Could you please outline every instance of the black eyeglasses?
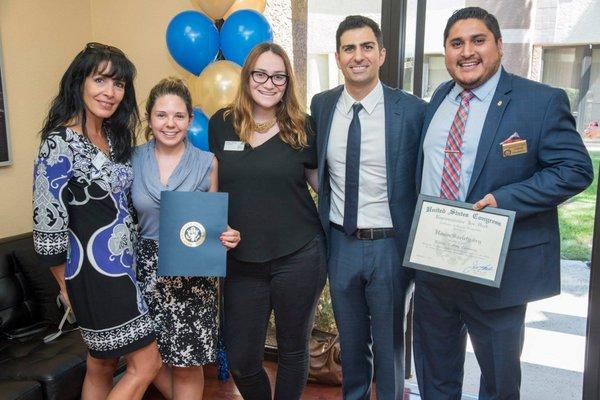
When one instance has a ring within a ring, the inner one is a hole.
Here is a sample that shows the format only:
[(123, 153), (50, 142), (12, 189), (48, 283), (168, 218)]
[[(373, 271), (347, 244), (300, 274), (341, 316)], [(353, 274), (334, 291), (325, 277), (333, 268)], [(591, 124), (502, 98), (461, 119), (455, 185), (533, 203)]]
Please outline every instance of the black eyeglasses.
[(85, 49), (107, 50), (110, 52), (112, 52), (120, 55), (125, 56), (124, 52), (118, 48), (113, 46), (107, 45), (97, 42), (90, 42), (86, 44)]
[(273, 85), (278, 86), (282, 86), (286, 84), (288, 80), (288, 75), (284, 74), (279, 74), (281, 73), (270, 75), (261, 71), (252, 71), (251, 74), (252, 79), (257, 83), (262, 84), (266, 83), (270, 78)]

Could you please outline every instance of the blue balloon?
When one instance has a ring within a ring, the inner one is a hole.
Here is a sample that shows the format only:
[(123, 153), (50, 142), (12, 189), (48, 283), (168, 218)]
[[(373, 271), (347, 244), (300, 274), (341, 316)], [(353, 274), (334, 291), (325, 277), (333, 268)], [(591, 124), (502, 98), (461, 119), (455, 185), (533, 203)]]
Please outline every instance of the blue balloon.
[(209, 151), (208, 138), (208, 126), (209, 120), (205, 114), (198, 108), (194, 108), (193, 113), (194, 117), (190, 126), (188, 130), (188, 138), (191, 143), (196, 147), (200, 149), (205, 151)]
[(171, 55), (180, 66), (195, 75), (199, 75), (208, 64), (215, 60), (219, 49), (219, 34), (217, 29), (212, 20), (202, 13), (194, 11), (184, 11), (173, 18), (167, 27), (166, 36), (167, 47)]
[(257, 45), (264, 42), (271, 42), (273, 39), (273, 34), (270, 26), (266, 18), (260, 13), (254, 10), (246, 9), (242, 9), (231, 14), (225, 21), (220, 32), (220, 44), (221, 50), (225, 58), (242, 66), (251, 50)]

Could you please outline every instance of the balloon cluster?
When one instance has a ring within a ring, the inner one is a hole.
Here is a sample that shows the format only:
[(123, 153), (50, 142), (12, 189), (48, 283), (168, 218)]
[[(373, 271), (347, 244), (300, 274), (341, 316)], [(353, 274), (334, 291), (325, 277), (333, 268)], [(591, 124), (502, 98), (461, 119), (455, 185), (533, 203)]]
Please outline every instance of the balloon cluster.
[(167, 27), (166, 36), (167, 47), (174, 60), (187, 71), (194, 75), (188, 82), (194, 107), (194, 118), (187, 135), (194, 145), (204, 150), (208, 150), (208, 118), (219, 109), (226, 106), (232, 102), (239, 87), (241, 68), (250, 52), (256, 45), (273, 39), (271, 27), (262, 13), (266, 5), (266, 0), (193, 0), (202, 12), (190, 10), (182, 12), (174, 17)]

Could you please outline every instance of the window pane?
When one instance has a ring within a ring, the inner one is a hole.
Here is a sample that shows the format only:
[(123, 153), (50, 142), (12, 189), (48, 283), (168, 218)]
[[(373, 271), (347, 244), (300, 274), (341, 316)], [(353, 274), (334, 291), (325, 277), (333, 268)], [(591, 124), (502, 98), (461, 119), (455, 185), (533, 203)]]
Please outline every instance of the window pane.
[(580, 82), (582, 61), (584, 49), (582, 45), (577, 47), (545, 48), (543, 55), (543, 69), (542, 82), (564, 89), (568, 95), (571, 106), (571, 110), (575, 115), (578, 107)]
[(429, 100), (438, 86), (442, 83), (451, 79), (451, 77), (446, 68), (443, 54), (430, 54), (424, 56), (423, 79), (423, 97), (425, 100)]
[(579, 130), (581, 131), (589, 127), (589, 129), (596, 131), (600, 136), (600, 53), (600, 48), (594, 48), (592, 51), (592, 59), (590, 71), (590, 83), (588, 91), (586, 95), (583, 99), (583, 111), (584, 115), (580, 118), (581, 122), (581, 126)]
[(417, 0), (407, 0), (406, 8), (406, 21), (405, 44), (404, 75), (403, 73), (403, 89), (410, 93), (413, 93), (414, 65), (416, 30), (417, 4)]

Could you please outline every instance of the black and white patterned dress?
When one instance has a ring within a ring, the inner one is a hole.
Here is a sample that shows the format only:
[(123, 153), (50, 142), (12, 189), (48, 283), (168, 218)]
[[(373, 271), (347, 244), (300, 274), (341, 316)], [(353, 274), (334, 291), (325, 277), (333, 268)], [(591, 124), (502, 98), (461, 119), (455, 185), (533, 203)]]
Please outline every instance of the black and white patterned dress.
[(216, 361), (216, 349), (218, 332), (217, 327), (217, 312), (218, 308), (217, 297), (217, 278), (199, 277), (165, 277), (156, 275), (158, 260), (158, 241), (141, 238), (137, 247), (137, 269), (141, 287), (150, 309), (150, 313), (154, 319), (158, 346), (163, 362), (172, 366), (183, 367), (204, 365)]
[(218, 279), (209, 277), (169, 277), (157, 276), (160, 193), (164, 191), (208, 191), (210, 186), (210, 168), (213, 157), (212, 153), (202, 151), (187, 142), (185, 151), (179, 163), (171, 174), (167, 185), (162, 185), (154, 150), (154, 140), (136, 148), (132, 161), (134, 172), (134, 182), (132, 188), (132, 198), (138, 217), (138, 226), (140, 238), (136, 250), (136, 262), (139, 282), (155, 323), (157, 343), (163, 362), (178, 367), (197, 366), (215, 362), (218, 336), (218, 299), (217, 295)]
[(134, 227), (130, 211), (129, 195), (133, 176), (131, 165), (114, 162), (106, 156), (86, 138), (69, 128), (63, 128), (52, 133), (42, 142), (34, 169), (33, 216), (33, 233), (35, 250), (40, 256), (40, 263), (47, 267), (56, 266), (66, 262), (65, 277), (69, 297), (84, 340), (92, 356), (99, 358), (115, 358), (144, 347), (154, 340), (153, 323), (148, 313), (148, 308), (138, 286), (133, 264)]

